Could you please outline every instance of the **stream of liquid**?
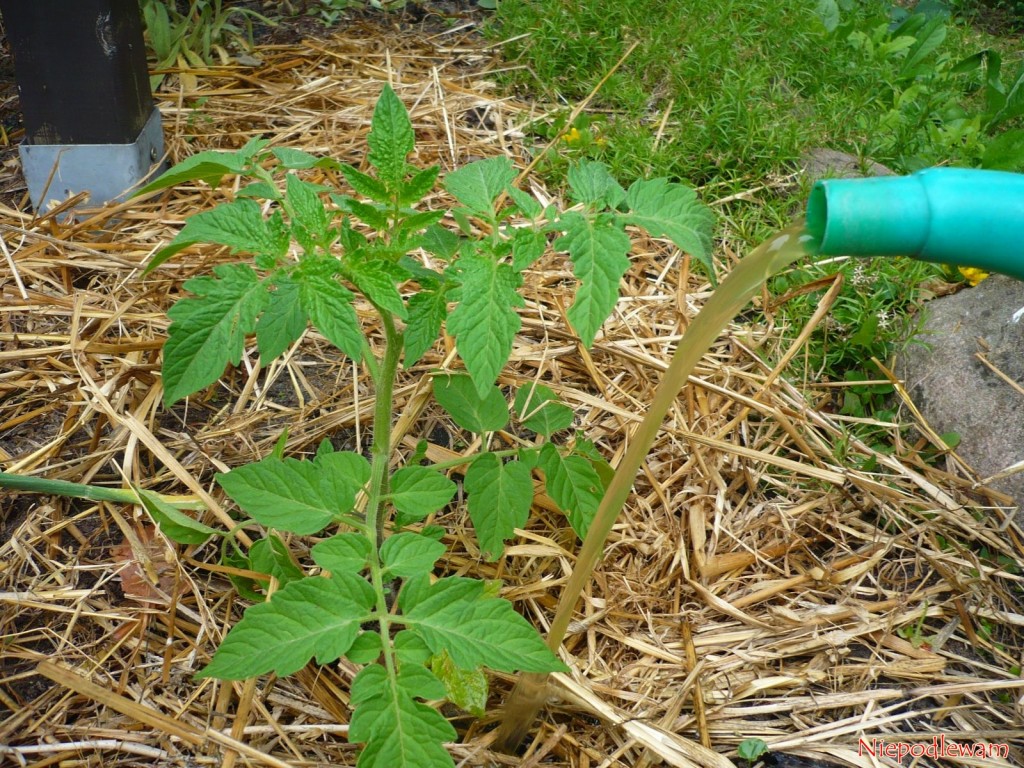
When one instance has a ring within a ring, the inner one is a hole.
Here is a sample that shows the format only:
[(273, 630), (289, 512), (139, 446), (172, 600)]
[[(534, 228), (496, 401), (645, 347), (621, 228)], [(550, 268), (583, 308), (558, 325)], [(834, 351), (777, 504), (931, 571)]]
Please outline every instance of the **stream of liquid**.
[[(645, 417), (634, 434), (596, 513), (560, 600), (547, 637), (547, 645), (557, 654), (580, 596), (601, 556), (605, 541), (621, 511), (633, 485), (634, 480), (656, 437), (670, 408), (696, 365), (712, 346), (724, 329), (771, 277), (796, 261), (815, 252), (813, 239), (801, 225), (794, 225), (769, 238), (744, 258), (731, 270), (687, 328), (655, 393)], [(527, 734), (543, 701), (547, 675), (522, 674), (509, 698), (496, 741), (497, 748), (512, 752)]]

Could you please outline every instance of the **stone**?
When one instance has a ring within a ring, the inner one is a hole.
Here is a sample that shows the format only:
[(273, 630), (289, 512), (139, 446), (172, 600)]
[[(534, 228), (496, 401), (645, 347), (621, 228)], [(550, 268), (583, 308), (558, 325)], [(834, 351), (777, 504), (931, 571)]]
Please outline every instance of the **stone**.
[[(926, 318), (916, 342), (909, 345), (897, 362), (897, 373), (903, 378), (913, 400), (930, 426), (938, 433), (956, 432), (961, 440), (955, 451), (985, 479), (1024, 460), (1024, 282), (995, 274), (972, 288), (932, 300), (925, 307)], [(991, 487), (1014, 498), (1018, 520), (1024, 523), (1024, 471), (991, 482)], [(991, 368), (978, 358), (979, 352), (991, 364)]]

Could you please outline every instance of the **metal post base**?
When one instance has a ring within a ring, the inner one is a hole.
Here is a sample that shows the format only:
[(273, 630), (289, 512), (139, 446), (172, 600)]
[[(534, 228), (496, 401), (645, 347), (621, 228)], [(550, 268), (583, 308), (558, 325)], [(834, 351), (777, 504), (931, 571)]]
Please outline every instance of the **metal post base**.
[(163, 137), (160, 111), (155, 107), (137, 139), (130, 144), (20, 145), (20, 153), (23, 170), (32, 203), (36, 210), (42, 212), (50, 201), (61, 202), (83, 191), (89, 192), (88, 206), (93, 207), (124, 199), (132, 188), (146, 177), (154, 163), (159, 161), (163, 153)]

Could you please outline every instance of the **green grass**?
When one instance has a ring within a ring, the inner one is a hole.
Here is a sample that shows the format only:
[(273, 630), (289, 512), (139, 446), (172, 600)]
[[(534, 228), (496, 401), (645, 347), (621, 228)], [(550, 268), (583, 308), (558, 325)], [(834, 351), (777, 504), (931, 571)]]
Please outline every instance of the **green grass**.
[[(565, 115), (588, 94), (635, 40), (640, 44), (596, 96), (572, 133), (540, 168), (557, 184), (569, 156), (582, 155), (606, 161), (623, 183), (641, 176), (665, 176), (695, 184), (707, 202), (766, 185), (770, 188), (718, 207), (721, 232), (740, 253), (802, 214), (811, 179), (786, 185), (774, 183), (797, 170), (799, 157), (812, 147), (827, 147), (879, 162), (901, 173), (941, 164), (977, 167), (994, 132), (986, 124), (983, 68), (961, 73), (954, 64), (994, 42), (955, 17), (897, 40), (891, 31), (893, 18), (904, 12), (878, 0), (840, 2), (851, 7), (827, 25), (818, 10), (826, 0), (502, 0), (488, 33), (495, 39), (511, 40), (502, 50), (514, 66), (505, 76), (505, 86), (543, 102), (565, 104), (564, 116), (533, 128), (541, 139), (566, 131)], [(942, 272), (941, 268), (925, 264), (880, 260), (809, 267), (775, 284), (776, 291), (836, 271), (845, 272), (846, 284), (827, 325), (816, 335), (804, 360), (808, 379), (877, 378), (871, 356), (886, 360), (911, 331), (919, 283)], [(815, 310), (820, 292), (794, 299), (782, 308), (783, 319), (795, 334)], [(1020, 66), (1019, 46), (1006, 44), (1003, 51), (1002, 79), (1011, 83)], [(841, 405), (869, 416), (879, 399), (867, 396)], [(944, 8), (935, 0), (922, 0), (921, 7)]]

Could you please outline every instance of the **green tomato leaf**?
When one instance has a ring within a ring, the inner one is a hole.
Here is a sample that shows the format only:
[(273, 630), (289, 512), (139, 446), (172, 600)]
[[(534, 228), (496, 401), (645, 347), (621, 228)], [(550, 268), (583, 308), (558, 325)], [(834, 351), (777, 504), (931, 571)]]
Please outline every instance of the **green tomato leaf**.
[(665, 179), (637, 180), (628, 189), (626, 201), (630, 211), (621, 217), (625, 223), (639, 226), (655, 237), (667, 237), (680, 249), (690, 254), (702, 264), (713, 284), (716, 284), (711, 251), (714, 213), (699, 201), (695, 191), (686, 185), (669, 182)]
[(444, 544), (433, 539), (411, 532), (402, 532), (389, 537), (381, 547), (380, 554), (388, 572), (393, 575), (402, 578), (409, 578), (423, 574), (429, 574), (433, 569), (436, 562), (444, 553), (446, 549)]
[(541, 449), (539, 458), (540, 468), (545, 472), (547, 493), (563, 511), (574, 530), (581, 539), (585, 537), (599, 505), (603, 492), (603, 486), (596, 470), (589, 460), (581, 456), (562, 456), (552, 443), (546, 443)]
[(426, 229), (421, 238), (421, 245), (427, 252), (449, 262), (458, 252), (460, 244), (460, 237), (453, 232), (439, 225), (434, 225)]
[[(432, 657), (432, 653), (423, 640), (416, 632), (409, 630), (401, 630), (394, 636), (393, 647), (398, 659), (407, 664), (424, 664)], [(403, 591), (407, 588), (404, 584)]]
[(440, 713), (415, 699), (443, 697), (445, 688), (426, 668), (404, 664), (396, 681), (383, 666), (377, 665), (367, 666), (357, 674), (351, 686), (351, 701), (355, 707), (350, 726), (349, 741), (366, 745), (358, 760), (358, 768), (449, 768), (455, 765), (443, 744), (456, 739), (456, 731)]
[(145, 510), (164, 535), (179, 544), (192, 545), (202, 544), (212, 536), (220, 536), (224, 533), (205, 525), (193, 519), (162, 499), (155, 493), (139, 488), (134, 488)]
[(349, 196), (343, 195), (331, 195), (331, 199), (338, 207), (340, 211), (354, 215), (361, 221), (379, 232), (387, 230), (390, 225), (389, 218), (386, 208), (383, 204), (360, 202)]
[(542, 205), (531, 195), (515, 187), (510, 184), (506, 190), (520, 212), (524, 217), (532, 220), (540, 216), (543, 211)]
[(383, 651), (383, 645), (380, 634), (370, 631), (359, 634), (345, 655), (351, 662), (362, 665), (369, 664), (377, 661)]
[(445, 189), (463, 205), (473, 213), (486, 217), (494, 216), (493, 203), (497, 197), (509, 187), (516, 175), (510, 159), (502, 156), (494, 158), (476, 161), (446, 175), (444, 182)]
[(571, 199), (575, 202), (600, 207), (615, 209), (626, 198), (626, 193), (603, 163), (585, 159), (569, 168), (567, 176)]
[(266, 145), (266, 140), (256, 139), (250, 141), (243, 149), (234, 152), (214, 151), (206, 151), (198, 153), (173, 166), (137, 192), (134, 196), (139, 196), (187, 182), (199, 180), (208, 184), (212, 187), (217, 187), (225, 175), (243, 174), (247, 170), (256, 151)]
[(453, 375), (436, 375), (433, 380), (433, 389), (436, 400), (452, 417), (455, 422), (461, 427), (475, 433), (491, 432), (503, 429), (509, 422), (509, 409), (501, 390), (496, 386), (490, 385), (481, 396), (470, 376), (455, 374)]
[(281, 588), (289, 583), (304, 578), (305, 574), (301, 568), (295, 563), (287, 546), (278, 536), (272, 534), (255, 542), (249, 550), (249, 569), (276, 578)]
[(372, 551), (372, 545), (362, 533), (346, 532), (331, 537), (314, 545), (310, 553), (314, 561), (322, 568), (333, 573), (359, 574), (367, 565)]
[(171, 322), (168, 339), (164, 347), (164, 361), (162, 369), (165, 405), (170, 405), (182, 398), (200, 390), (217, 380), (227, 364), (237, 365), (241, 358), (246, 335), (254, 331), (257, 317), (269, 301), (267, 289), (250, 267), (240, 264), (224, 264), (214, 268), (215, 277), (203, 276), (185, 281), (184, 288), (197, 296), (180, 300), (167, 311)]
[[(255, 463), (241, 466), (225, 474), (216, 474), (217, 481), (228, 495), (247, 513), (263, 525), (301, 535), (317, 533), (333, 521), (350, 514), (353, 508), (356, 494), (365, 481), (345, 473), (344, 465), (346, 453), (339, 452), (321, 457), (317, 463), (300, 461), (290, 458), (280, 459), (271, 456)], [(332, 459), (331, 463), (317, 464), (324, 459)]]
[(389, 203), (391, 199), (386, 186), (380, 181), (368, 175), (349, 165), (342, 165), (340, 171), (355, 192), (362, 196), (379, 203)]
[(307, 252), (312, 252), (316, 246), (326, 249), (332, 240), (329, 234), (330, 219), (320, 195), (320, 187), (302, 180), (292, 172), (286, 175), (286, 187), (285, 198), (293, 210), (292, 233)]
[(487, 255), (471, 251), (463, 255), (457, 263), (461, 271), (461, 301), (449, 315), (448, 331), (455, 336), (457, 349), (474, 381), (478, 393), (482, 399), (496, 379), (510, 356), (514, 337), (521, 327), (521, 320), (513, 308), (524, 304), (517, 291), (523, 280), (509, 265), (498, 263)]
[(351, 303), (353, 294), (336, 280), (333, 275), (334, 265), (307, 258), (294, 273), (294, 278), (299, 284), (301, 305), (315, 327), (333, 344), (348, 356), (357, 362), (361, 360), (363, 339), (358, 318)]
[(531, 383), (520, 388), (516, 394), (514, 409), (523, 426), (547, 437), (555, 432), (572, 426), (574, 415), (572, 409), (560, 403), (556, 394), (543, 384)]
[(292, 344), (299, 339), (307, 326), (308, 318), (302, 307), (298, 285), (289, 278), (285, 276), (274, 278), (267, 306), (257, 322), (256, 329), (257, 346), (260, 353), (261, 361), (265, 364), (277, 358)]
[(484, 717), (486, 710), (489, 688), (487, 677), (481, 669), (464, 670), (455, 665), (447, 653), (443, 652), (431, 658), (431, 671), (445, 686), (448, 699), (462, 709), (477, 717)]
[(404, 367), (408, 369), (417, 363), (422, 357), (437, 341), (442, 324), (447, 315), (447, 301), (443, 290), (424, 290), (415, 294), (409, 299), (407, 323), (404, 334)]
[(517, 461), (503, 463), (494, 453), (485, 453), (475, 460), (466, 471), (464, 484), (468, 497), (468, 511), (471, 518), (481, 547), (488, 559), (495, 560), (501, 555), (505, 541), (515, 535), (514, 529), (523, 527), (527, 522), (534, 495), (534, 486), (529, 468)]
[(283, 168), (288, 169), (301, 170), (315, 168), (339, 169), (340, 165), (337, 161), (329, 158), (320, 158), (304, 151), (288, 147), (275, 147), (271, 151), (278, 160)]
[(515, 230), (512, 239), (513, 268), (517, 273), (525, 270), (543, 256), (547, 248), (547, 237), (543, 231), (521, 228)]
[(587, 348), (592, 344), (598, 330), (611, 312), (618, 298), (620, 280), (630, 266), (628, 255), (632, 244), (619, 224), (606, 216), (587, 217), (575, 212), (571, 212), (561, 218), (561, 225), (566, 227), (566, 234), (554, 242), (555, 249), (568, 251), (573, 264), (574, 274), (581, 283), (574, 301), (568, 312), (569, 320)]
[(188, 217), (183, 228), (169, 244), (157, 252), (147, 265), (144, 274), (150, 272), (175, 254), (196, 243), (209, 243), (228, 246), (232, 253), (241, 252), (279, 258), (286, 253), (289, 245), (288, 237), (270, 226), (263, 217), (260, 205), (253, 200), (243, 198)]
[(407, 310), (396, 284), (408, 279), (408, 273), (398, 264), (380, 259), (368, 259), (358, 254), (349, 254), (344, 263), (347, 276), (371, 302), (404, 320), (407, 316)]
[(445, 650), (456, 665), (464, 669), (474, 669), (482, 665), (498, 670), (510, 672), (518, 670), (534, 672), (565, 671), (565, 667), (547, 647), (535, 629), (504, 599), (484, 596), (484, 582), (460, 577), (445, 577), (423, 588), (424, 596), (408, 611), (402, 600), (404, 589), (398, 600), (404, 611), (403, 621), (418, 632), (435, 655)]
[(442, 508), (451, 501), (457, 489), (456, 484), (439, 471), (423, 466), (407, 466), (396, 471), (391, 477), (391, 500), (396, 509), (403, 514), (403, 524), (421, 519)]
[(417, 172), (414, 177), (402, 186), (399, 195), (399, 205), (406, 206), (413, 205), (421, 200), (433, 189), (439, 172), (439, 166), (433, 166)]
[(375, 596), (372, 587), (361, 577), (339, 574), (331, 578), (313, 577), (293, 582), (277, 592), (266, 602), (249, 607), (242, 619), (228, 634), (209, 663), (195, 677), (200, 678), (213, 677), (224, 680), (241, 680), (273, 671), (282, 676), (297, 672), (313, 658), (321, 665), (335, 661), (350, 648), (360, 629), (360, 624), (371, 618)]
[(368, 161), (377, 171), (379, 178), (389, 190), (398, 190), (406, 174), (406, 158), (414, 149), (415, 137), (411, 122), (405, 107), (389, 85), (385, 85), (377, 102), (371, 121), (371, 130), (366, 140), (369, 146)]

